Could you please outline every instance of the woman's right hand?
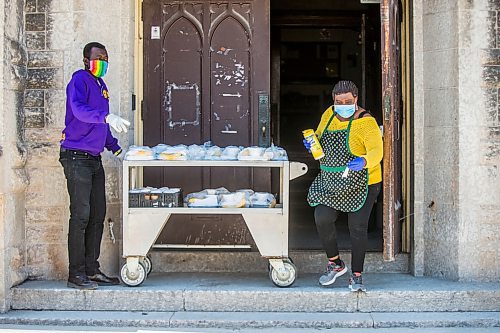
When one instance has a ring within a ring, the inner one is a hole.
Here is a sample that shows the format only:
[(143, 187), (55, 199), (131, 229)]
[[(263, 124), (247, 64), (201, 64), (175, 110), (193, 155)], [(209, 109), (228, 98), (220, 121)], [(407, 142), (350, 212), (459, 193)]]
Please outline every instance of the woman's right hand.
[(304, 137), (303, 142), (303, 143), (305, 147), (308, 151), (310, 154), (311, 150), (311, 145), (309, 141), (307, 141)]

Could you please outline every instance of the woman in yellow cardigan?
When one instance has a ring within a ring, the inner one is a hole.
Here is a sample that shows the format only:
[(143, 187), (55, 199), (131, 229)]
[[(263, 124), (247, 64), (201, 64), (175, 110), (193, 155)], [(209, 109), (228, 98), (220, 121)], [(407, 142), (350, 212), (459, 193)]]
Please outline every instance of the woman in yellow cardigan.
[[(363, 270), (367, 239), (368, 220), (374, 203), (380, 191), (382, 178), (381, 167), (380, 163), (383, 155), (383, 147), (381, 133), (376, 121), (367, 111), (357, 105), (358, 97), (358, 89), (352, 81), (340, 81), (334, 87), (332, 93), (334, 104), (323, 113), (321, 121), (316, 131), (325, 155), (320, 161), (320, 172), (310, 187), (307, 200), (309, 204), (315, 208), (315, 221), (318, 232), (329, 260), (326, 271), (319, 279), (319, 283), (324, 286), (332, 285), (337, 278), (347, 272), (347, 268), (340, 258), (337, 245), (335, 224), (339, 212), (346, 212), (348, 216), (348, 223), (352, 247), (351, 274), (349, 281), (349, 288), (353, 291), (365, 291), (361, 274)], [(305, 147), (310, 150), (309, 144), (304, 140)]]

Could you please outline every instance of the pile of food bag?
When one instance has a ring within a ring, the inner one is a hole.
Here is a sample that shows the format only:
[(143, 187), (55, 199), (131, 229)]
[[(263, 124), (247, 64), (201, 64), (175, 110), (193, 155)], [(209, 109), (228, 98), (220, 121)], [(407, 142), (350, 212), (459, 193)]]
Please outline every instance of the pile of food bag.
[(235, 146), (219, 147), (208, 142), (202, 145), (191, 145), (187, 146), (182, 144), (173, 146), (161, 144), (151, 148), (147, 146), (130, 146), (125, 155), (126, 160), (210, 160), (236, 160), (267, 161), (272, 160), (276, 161), (285, 160), (289, 160), (286, 151), (282, 148), (273, 145), (267, 148), (253, 146), (249, 147)]
[(271, 208), (276, 206), (276, 199), (273, 194), (264, 192), (255, 192), (250, 189), (243, 189), (232, 192), (223, 187), (215, 189), (206, 189), (202, 191), (188, 194), (184, 199), (184, 203), (189, 207), (194, 208), (214, 208), (218, 207), (223, 208)]

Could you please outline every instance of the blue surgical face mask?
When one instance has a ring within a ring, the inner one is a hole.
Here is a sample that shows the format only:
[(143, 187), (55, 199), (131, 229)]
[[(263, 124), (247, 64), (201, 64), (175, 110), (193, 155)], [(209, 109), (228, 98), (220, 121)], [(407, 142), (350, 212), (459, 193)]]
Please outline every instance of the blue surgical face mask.
[(343, 118), (349, 118), (355, 113), (356, 109), (355, 104), (351, 104), (353, 105), (334, 105), (334, 109), (337, 114)]

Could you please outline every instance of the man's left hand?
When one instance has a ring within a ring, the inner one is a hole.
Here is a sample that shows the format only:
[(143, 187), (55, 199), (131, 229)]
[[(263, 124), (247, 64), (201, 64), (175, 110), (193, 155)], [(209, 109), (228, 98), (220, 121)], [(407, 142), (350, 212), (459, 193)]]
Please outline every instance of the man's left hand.
[(121, 149), (115, 153), (115, 156), (121, 161), (119, 162), (123, 162), (125, 155), (125, 150)]
[(358, 157), (348, 163), (347, 167), (351, 170), (354, 171), (360, 171), (364, 168), (366, 164), (366, 160), (362, 157)]

